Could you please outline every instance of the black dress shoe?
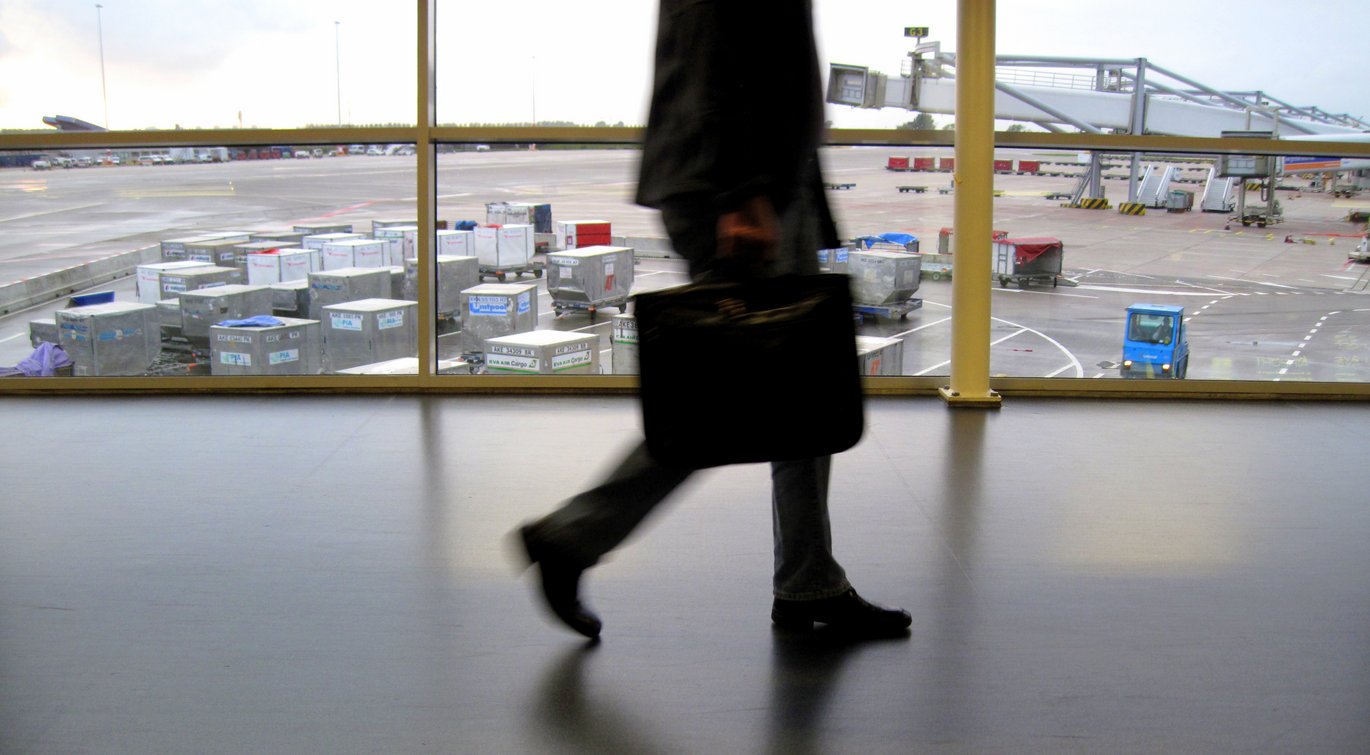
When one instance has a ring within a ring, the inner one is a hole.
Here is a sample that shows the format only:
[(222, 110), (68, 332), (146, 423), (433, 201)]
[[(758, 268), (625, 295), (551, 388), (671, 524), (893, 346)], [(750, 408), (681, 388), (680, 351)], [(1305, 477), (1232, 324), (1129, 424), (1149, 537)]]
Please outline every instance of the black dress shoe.
[(855, 636), (886, 637), (906, 634), (911, 623), (911, 615), (905, 610), (887, 608), (870, 603), (860, 597), (854, 589), (849, 588), (845, 593), (832, 597), (814, 600), (798, 600), (774, 599), (771, 619), (776, 625), (788, 629), (809, 631), (816, 623), (827, 624), (831, 630)]
[(530, 524), (520, 528), (519, 532), (529, 563), (538, 566), (543, 597), (553, 614), (572, 630), (590, 639), (598, 639), (603, 623), (579, 601), (578, 583), (585, 568), (558, 554), (538, 540)]

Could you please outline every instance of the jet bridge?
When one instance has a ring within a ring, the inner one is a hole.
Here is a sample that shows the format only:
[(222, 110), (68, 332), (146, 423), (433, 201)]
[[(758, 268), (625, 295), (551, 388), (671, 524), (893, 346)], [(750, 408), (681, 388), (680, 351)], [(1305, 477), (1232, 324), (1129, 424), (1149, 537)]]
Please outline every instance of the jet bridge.
[[(1088, 133), (1156, 134), (1195, 137), (1221, 137), (1225, 131), (1270, 132), (1282, 138), (1328, 140), (1370, 140), (1370, 123), (1346, 114), (1333, 114), (1316, 107), (1291, 105), (1260, 91), (1232, 92), (1210, 87), (1142, 58), (1089, 59), (1068, 57), (1003, 55), (996, 57), (995, 119), (1035, 123), (1053, 133), (1072, 129)], [(941, 51), (938, 41), (919, 44), (904, 62), (899, 76), (889, 76), (862, 66), (831, 64), (827, 102), (866, 108), (894, 107), (933, 114), (954, 114), (956, 54)], [(1086, 193), (1092, 197), (1102, 197), (1100, 154), (1094, 154)], [(1139, 155), (1133, 155), (1128, 201), (1137, 201), (1141, 184)], [(1324, 170), (1344, 170), (1364, 166), (1338, 161), (1337, 165), (1314, 168)]]

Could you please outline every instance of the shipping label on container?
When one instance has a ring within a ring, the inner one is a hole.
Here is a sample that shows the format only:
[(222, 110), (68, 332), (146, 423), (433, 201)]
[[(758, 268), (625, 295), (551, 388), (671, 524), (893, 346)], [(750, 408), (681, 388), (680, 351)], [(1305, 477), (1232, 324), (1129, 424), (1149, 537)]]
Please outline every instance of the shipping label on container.
[(486, 364), (488, 369), (536, 373), (540, 368), (540, 360), (534, 357), (527, 357), (508, 354), (486, 354)]
[(553, 371), (559, 371), (592, 364), (592, 354), (588, 349), (569, 353), (558, 354), (553, 357), (552, 364)]
[(634, 344), (638, 343), (638, 330), (635, 320), (623, 319), (625, 320), (616, 320), (613, 325), (613, 330), (612, 341), (618, 343), (629, 343)]
[(604, 263), (603, 277), (605, 289), (612, 290), (614, 287), (614, 262), (607, 260)]
[(298, 361), (300, 353), (298, 349), (291, 349), (276, 352), (272, 352), (268, 355), (269, 365), (276, 365)]
[(500, 344), (496, 344), (489, 347), (488, 353), (493, 354), (536, 357), (538, 352), (534, 349), (529, 347), (523, 347)]
[(509, 311), (509, 301), (507, 297), (499, 296), (488, 296), (474, 295), (469, 298), (468, 307), (470, 314), (476, 316), (506, 316)]
[(401, 309), (388, 312), (377, 313), (377, 323), (378, 329), (382, 330), (403, 327), (405, 311)]
[(552, 259), (556, 264), (571, 267), (577, 266), (580, 264), (580, 260), (576, 257), (564, 256), (557, 256), (550, 259)]
[(138, 329), (114, 329), (107, 331), (99, 332), (97, 338), (98, 341), (107, 342), (121, 340), (127, 337), (137, 336), (141, 331)]
[(85, 341), (89, 339), (89, 329), (87, 325), (80, 323), (62, 322), (61, 327), (64, 336), (71, 340), (78, 341)]
[(518, 296), (517, 314), (527, 314), (530, 310), (531, 303), (530, 293), (528, 292), (524, 292)]
[(331, 326), (334, 330), (363, 331), (363, 317), (361, 314), (349, 313), (341, 313), (335, 312), (331, 314)]
[(220, 353), (220, 360), (221, 364), (232, 366), (248, 367), (252, 366), (252, 362), (251, 355), (247, 353), (232, 352), (224, 351)]
[(246, 336), (234, 334), (226, 334), (220, 333), (216, 335), (216, 340), (220, 342), (228, 342), (249, 344), (253, 342), (251, 336)]
[(574, 277), (575, 269), (576, 268), (572, 267), (558, 265), (557, 270), (559, 279), (571, 279)]
[(168, 281), (164, 281), (163, 286), (163, 290), (167, 293), (182, 293), (186, 291), (186, 285), (182, 282)]

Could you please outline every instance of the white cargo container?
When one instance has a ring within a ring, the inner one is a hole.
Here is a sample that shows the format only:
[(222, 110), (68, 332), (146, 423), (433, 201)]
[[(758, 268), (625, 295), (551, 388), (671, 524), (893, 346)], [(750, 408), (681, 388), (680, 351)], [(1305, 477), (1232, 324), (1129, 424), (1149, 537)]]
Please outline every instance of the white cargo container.
[[(478, 261), (474, 256), (458, 256), (438, 255), (436, 265), (436, 282), (437, 304), (436, 314), (440, 316), (453, 315), (460, 315), (461, 303), (460, 295), (462, 291), (480, 284)], [(418, 301), (418, 258), (406, 259), (404, 283), (401, 299)]]
[(555, 234), (554, 244), (556, 249), (561, 250), (574, 249), (589, 246), (606, 246), (611, 244), (611, 225), (608, 221), (598, 220), (576, 220), (554, 222)]
[(474, 232), (468, 230), (464, 231), (452, 230), (438, 230), (436, 236), (437, 246), (436, 251), (437, 255), (460, 256), (475, 256)]
[(129, 302), (112, 302), (57, 311), (55, 318), (58, 328), (59, 344), (74, 361), (73, 374), (79, 376), (139, 375), (145, 373), (160, 351), (160, 334), (155, 305)]
[(324, 245), (332, 242), (350, 239), (365, 238), (362, 234), (355, 233), (335, 232), (331, 233), (314, 234), (304, 237), (301, 242), (301, 246), (307, 249), (322, 250)]
[(174, 298), (184, 292), (225, 285), (242, 283), (245, 278), (243, 271), (237, 268), (210, 266), (200, 263), (195, 267), (159, 271), (159, 288), (162, 298)]
[(639, 374), (638, 344), (638, 330), (635, 316), (630, 314), (620, 314), (615, 316), (612, 322), (611, 347), (611, 366), (613, 374)]
[(414, 226), (390, 226), (373, 230), (373, 236), (377, 239), (386, 239), (392, 244), (391, 249), (392, 259), (397, 260), (391, 264), (396, 264), (402, 266), (405, 259), (416, 256), (418, 227)]
[(212, 267), (204, 263), (185, 260), (163, 262), (140, 265), (136, 266), (136, 280), (137, 298), (140, 303), (153, 304), (164, 298), (161, 288), (161, 273), (165, 271)]
[(364, 268), (389, 266), (388, 245), (384, 240), (357, 238), (326, 242), (321, 248), (322, 270), (335, 270), (356, 267)]
[(486, 371), (495, 374), (599, 374), (598, 335), (550, 330), (538, 330), (485, 339), (484, 350)]
[(326, 371), (331, 372), (417, 354), (417, 303), (385, 298), (373, 298), (330, 305), (323, 308), (324, 359)]
[(277, 318), (280, 323), (275, 325), (240, 327), (210, 326), (211, 375), (307, 375), (320, 373), (322, 369), (322, 339), (319, 321), (293, 318)]
[(296, 280), (304, 280), (315, 270), (319, 251), (297, 248), (281, 248), (270, 251), (247, 254), (247, 281), (249, 285), (266, 285)]
[(473, 231), (477, 257), (480, 263), (481, 272), (493, 274), (502, 281), (507, 273), (521, 273), (531, 269), (531, 261), (535, 250), (533, 227), (529, 225), (505, 225), (501, 226), (480, 226)]

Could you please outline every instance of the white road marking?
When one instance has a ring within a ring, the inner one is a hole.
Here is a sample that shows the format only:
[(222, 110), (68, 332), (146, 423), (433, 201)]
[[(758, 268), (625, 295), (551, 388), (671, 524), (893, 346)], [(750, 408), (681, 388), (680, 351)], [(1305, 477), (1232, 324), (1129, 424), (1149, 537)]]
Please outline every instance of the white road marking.
[(997, 345), (1017, 336), (1029, 331), (1025, 328), (1006, 336), (991, 342), (991, 346)]
[(1206, 277), (1222, 280), (1228, 280), (1257, 285), (1288, 289), (1292, 289), (1296, 287), (1276, 283), (1259, 281), (1241, 278), (1210, 275)]
[[(1210, 296), (1214, 293), (1210, 290), (1178, 291), (1158, 289), (1151, 289), (1089, 285), (1081, 284), (1078, 289), (1125, 293), (1132, 293), (1153, 295), (1182, 296)], [(1230, 294), (1238, 296), (1247, 294)]]
[(21, 337), (28, 334), (22, 332), (11, 336), (3, 338), (0, 338), (0, 343), (4, 343)]
[(1055, 377), (1066, 370), (1071, 369), (1072, 365), (1068, 364), (1053, 372), (1046, 375), (1045, 377), (1050, 378)]
[(910, 330), (895, 334), (890, 338), (902, 338), (902, 337), (939, 324), (950, 321), (952, 317), (948, 317), (919, 326)]

